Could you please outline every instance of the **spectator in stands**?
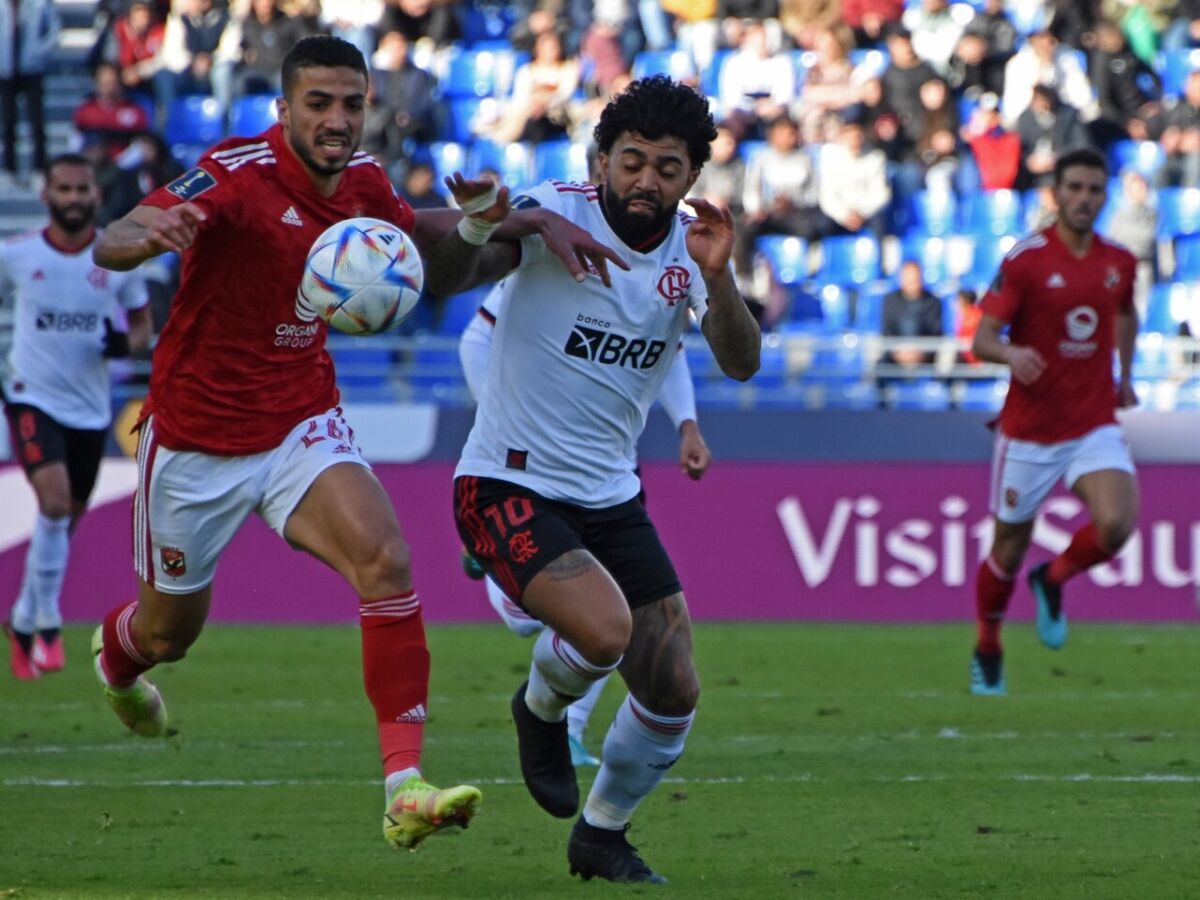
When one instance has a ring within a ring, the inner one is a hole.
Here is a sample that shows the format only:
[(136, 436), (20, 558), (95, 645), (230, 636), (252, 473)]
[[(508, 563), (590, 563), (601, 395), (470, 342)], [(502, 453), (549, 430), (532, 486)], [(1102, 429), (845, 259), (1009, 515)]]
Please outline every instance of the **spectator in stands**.
[(885, 156), (890, 163), (898, 163), (902, 158), (907, 146), (904, 133), (900, 127), (899, 118), (886, 99), (883, 81), (877, 76), (862, 78), (859, 88), (860, 103), (847, 113), (850, 117), (856, 118), (863, 124), (869, 146), (884, 152)]
[(932, 65), (943, 78), (949, 73), (951, 57), (964, 31), (964, 23), (956, 16), (951, 14), (948, 0), (921, 0), (921, 4), (907, 9), (901, 20), (912, 36), (912, 45), (917, 56)]
[(217, 6), (213, 0), (175, 0), (165, 27), (161, 56), (162, 64), (155, 76), (155, 92), (160, 120), (164, 121), (175, 96), (191, 94), (212, 94), (224, 110), (228, 110), (231, 98), (233, 68), (239, 56), (239, 34), (228, 8)]
[(1044, 11), (1042, 19), (1044, 28), (1053, 34), (1056, 41), (1068, 47), (1083, 48), (1085, 44), (1085, 36), (1094, 30), (1095, 23), (1102, 17), (1101, 6), (1102, 0), (1022, 0), (1027, 12), (1030, 7), (1041, 6)]
[(499, 144), (515, 141), (539, 142), (563, 138), (567, 135), (570, 103), (579, 84), (580, 72), (578, 60), (564, 58), (562, 40), (552, 31), (539, 35), (535, 44), (533, 58), (518, 68), (514, 78), (513, 90), (500, 120), (488, 136)]
[(1017, 117), (1016, 128), (1021, 148), (1021, 166), (1018, 184), (1024, 190), (1052, 181), (1054, 164), (1057, 158), (1067, 151), (1091, 145), (1086, 128), (1080, 120), (1078, 111), (1060, 101), (1056, 92), (1047, 85), (1034, 85), (1032, 103)]
[(824, 30), (833, 29), (844, 46), (849, 47), (854, 45), (854, 35), (843, 23), (840, 0), (780, 0), (779, 20), (784, 32), (799, 49), (816, 49), (817, 38)]
[(1034, 203), (1027, 208), (1025, 218), (1026, 229), (1031, 232), (1043, 230), (1057, 220), (1058, 214), (1058, 205), (1052, 181), (1042, 183), (1036, 190)]
[(325, 31), (354, 45), (363, 55), (368, 60), (376, 48), (376, 28), (380, 25), (384, 10), (383, 0), (321, 0), (321, 12), (320, 21)]
[(842, 19), (854, 32), (856, 45), (860, 47), (872, 47), (883, 42), (890, 27), (899, 24), (904, 10), (904, 0), (842, 0)]
[[(935, 337), (943, 335), (943, 313), (941, 300), (926, 288), (920, 263), (910, 259), (901, 264), (898, 277), (898, 288), (888, 293), (883, 300), (881, 334), (885, 337)], [(885, 354), (884, 361), (908, 368), (931, 363), (935, 357), (932, 352), (915, 347), (895, 346)]]
[(961, 287), (956, 293), (956, 325), (955, 336), (962, 348), (957, 356), (960, 363), (975, 364), (980, 362), (970, 349), (982, 315), (982, 308), (978, 305), (976, 290)]
[(1114, 141), (1129, 138), (1142, 141), (1148, 137), (1146, 122), (1155, 112), (1161, 91), (1161, 83), (1157, 74), (1131, 51), (1120, 28), (1113, 21), (1102, 20), (1097, 26), (1095, 33), (1096, 48), (1092, 58), (1091, 73), (1101, 115), (1091, 123), (1093, 141), (1101, 147)]
[(321, 4), (320, 0), (278, 0), (279, 7), (282, 13), (298, 20), (304, 24), (307, 34), (315, 34), (320, 32), (320, 20)]
[(919, 95), (920, 85), (939, 75), (932, 67), (915, 54), (910, 33), (902, 26), (897, 25), (888, 31), (887, 46), (892, 62), (882, 74), (885, 99), (898, 118), (902, 129), (909, 131), (911, 122), (918, 120), (921, 114)]
[(933, 78), (920, 86), (919, 93), (922, 109), (919, 120), (910, 124), (909, 144), (912, 149), (893, 177), (899, 192), (905, 194), (924, 189), (946, 192), (954, 189), (955, 174), (959, 166), (958, 114), (956, 106), (952, 102), (946, 82), (940, 78)]
[(719, 35), (716, 0), (658, 0), (662, 9), (672, 17), (677, 46), (690, 54), (698, 69), (704, 71), (710, 66), (714, 57)]
[(1163, 120), (1164, 129), (1159, 140), (1166, 153), (1166, 162), (1159, 174), (1159, 183), (1170, 186), (1200, 186), (1200, 69), (1190, 73), (1184, 85), (1184, 94), (1174, 106), (1167, 111)]
[(459, 38), (460, 30), (455, 10), (456, 0), (387, 0), (382, 19), (377, 23), (380, 33), (395, 30), (402, 31), (411, 44), (415, 45), (424, 38), (437, 47), (445, 47)]
[(744, 210), (743, 196), (745, 187), (746, 169), (744, 160), (740, 157), (738, 141), (730, 128), (722, 122), (717, 125), (717, 137), (711, 142), (711, 157), (701, 171), (689, 194), (730, 209), (736, 220), (740, 218)]
[(795, 94), (795, 73), (791, 59), (782, 54), (771, 54), (766, 26), (760, 20), (745, 23), (739, 48), (725, 60), (720, 74), (719, 95), (720, 108), (740, 140), (756, 134), (762, 123), (773, 120), (785, 113)]
[(742, 205), (744, 210), (742, 227), (735, 234), (736, 249), (735, 264), (738, 275), (744, 279), (751, 274), (754, 246), (759, 237), (769, 234), (792, 234), (811, 240), (818, 236), (817, 184), (812, 160), (801, 146), (798, 126), (787, 116), (783, 114), (766, 127), (767, 147), (753, 156), (746, 168)]
[(970, 122), (964, 130), (964, 137), (971, 149), (974, 163), (978, 171), (980, 186), (986, 191), (1015, 188), (1021, 162), (1021, 141), (1016, 133), (1005, 128), (1001, 120), (999, 99), (995, 94), (987, 93), (982, 96)]
[(1176, 6), (1173, 19), (1163, 33), (1161, 44), (1164, 51), (1171, 52), (1200, 46), (1200, 0), (1179, 0)]
[(393, 163), (403, 158), (405, 141), (411, 139), (425, 143), (438, 138), (440, 106), (436, 101), (437, 82), (433, 75), (414, 65), (410, 57), (408, 40), (401, 31), (389, 31), (381, 37), (378, 50), (371, 56), (370, 100), (363, 136), (363, 149), (379, 156), (387, 163)]
[(0, 0), (0, 116), (3, 133), (3, 154), (1, 179), (16, 182), (18, 168), (16, 134), (18, 97), (22, 96), (33, 142), (33, 173), (31, 179), (39, 189), (44, 179), (43, 171), (48, 161), (47, 152), (43, 90), (43, 80), (50, 57), (55, 48), (62, 24), (51, 0)]
[(582, 70), (588, 72), (586, 86), (592, 94), (607, 94), (614, 80), (630, 69), (630, 62), (626, 57), (622, 45), (623, 21), (608, 18), (597, 10), (597, 16), (581, 37), (579, 52)]
[(414, 160), (408, 169), (399, 192), (401, 197), (415, 209), (426, 209), (447, 208), (446, 198), (437, 190), (434, 170), (431, 164), (423, 160)]
[(1139, 313), (1144, 319), (1147, 308), (1150, 290), (1157, 273), (1157, 250), (1158, 210), (1153, 200), (1148, 180), (1143, 174), (1133, 169), (1128, 169), (1121, 174), (1121, 192), (1109, 201), (1115, 205), (1104, 231), (1110, 237), (1130, 251), (1138, 259), (1133, 300)]
[(1005, 13), (1003, 0), (986, 0), (985, 6), (967, 24), (950, 61), (948, 82), (955, 91), (973, 97), (988, 91), (1001, 95), (1004, 87), (1004, 67), (1015, 51), (1017, 30)]
[(800, 92), (797, 117), (804, 141), (808, 143), (822, 143), (835, 137), (839, 115), (845, 108), (858, 101), (858, 86), (852, 79), (854, 68), (848, 58), (847, 47), (834, 29), (819, 30), (814, 36), (814, 61), (809, 67)]
[(94, 90), (73, 112), (73, 123), (84, 144), (100, 143), (107, 158), (114, 159), (128, 147), (134, 137), (149, 130), (149, 118), (145, 109), (125, 96), (116, 64), (100, 62), (93, 73)]
[(552, 32), (557, 33), (565, 48), (571, 45), (569, 35), (572, 29), (563, 0), (536, 0), (536, 2), (517, 3), (516, 7), (522, 14), (510, 30), (508, 39), (514, 50), (531, 53), (538, 37), (543, 34)]
[(164, 24), (156, 19), (150, 2), (134, 1), (124, 15), (114, 20), (113, 31), (122, 84), (130, 91), (150, 97), (154, 96), (154, 77), (163, 64), (161, 55), (164, 33)]
[(303, 19), (283, 13), (276, 0), (250, 0), (250, 5), (244, 17), (239, 20), (240, 32), (240, 61), (235, 68), (232, 95), (236, 97), (249, 94), (281, 92), (280, 75), (282, 60), (295, 42), (311, 33)]
[(119, 219), (131, 210), (146, 196), (158, 188), (170, 182), (183, 173), (183, 168), (172, 156), (163, 138), (151, 131), (135, 137), (128, 149), (117, 161), (117, 169), (107, 181), (97, 221), (103, 225)]
[(882, 151), (867, 148), (862, 122), (849, 116), (841, 125), (837, 141), (826, 147), (821, 158), (822, 174), (819, 185), (818, 199), (821, 215), (818, 221), (820, 235), (855, 234), (867, 228), (881, 237), (886, 229), (887, 209), (892, 197), (887, 175), (887, 162)]
[(1092, 87), (1076, 53), (1072, 50), (1061, 46), (1049, 29), (1044, 28), (1029, 36), (1027, 44), (1009, 60), (1005, 67), (1002, 110), (1004, 121), (1014, 122), (1031, 101), (1034, 84), (1043, 84), (1053, 88), (1063, 102), (1085, 113), (1095, 110)]

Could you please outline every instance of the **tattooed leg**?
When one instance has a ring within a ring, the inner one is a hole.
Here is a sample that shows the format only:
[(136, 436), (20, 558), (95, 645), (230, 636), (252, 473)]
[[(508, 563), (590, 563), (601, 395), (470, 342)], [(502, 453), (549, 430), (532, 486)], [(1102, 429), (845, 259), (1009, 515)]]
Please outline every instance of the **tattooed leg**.
[(693, 664), (693, 639), (690, 619), (683, 593), (677, 593), (659, 602), (637, 608), (633, 613), (633, 633), (619, 670), (634, 698), (647, 709), (664, 716), (686, 716), (695, 709), (699, 694), (699, 680)]

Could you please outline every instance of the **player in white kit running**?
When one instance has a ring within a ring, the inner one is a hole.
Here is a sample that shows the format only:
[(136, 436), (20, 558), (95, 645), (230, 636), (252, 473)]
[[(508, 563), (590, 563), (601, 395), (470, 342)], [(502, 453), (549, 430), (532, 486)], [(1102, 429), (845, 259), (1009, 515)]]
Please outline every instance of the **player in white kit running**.
[(456, 473), (456, 515), (461, 537), (506, 593), (548, 626), (536, 640), (529, 679), (512, 698), (523, 777), (536, 802), (553, 815), (567, 819), (578, 812), (579, 792), (569, 753), (565, 711), (596, 680), (618, 668), (629, 690), (604, 743), (601, 770), (567, 844), (571, 872), (623, 882), (663, 882), (624, 838), (633, 812), (681, 755), (699, 695), (687, 608), (677, 575), (638, 496), (635, 447), (649, 407), (660, 391), (690, 310), (694, 313), (721, 369), (732, 378), (746, 381), (759, 368), (760, 331), (736, 289), (729, 266), (734, 237), (732, 216), (703, 201), (694, 201), (695, 219), (677, 209), (708, 158), (715, 129), (705, 98), (661, 75), (635, 81), (605, 108), (596, 129), (602, 184), (547, 182), (513, 199), (514, 209), (538, 205), (558, 212), (622, 254), (629, 269), (613, 272), (609, 288), (596, 273), (576, 280), (550, 260), (522, 259), (497, 328), (484, 394)]
[(147, 348), (152, 326), (145, 281), (138, 270), (116, 274), (94, 265), (90, 251), (98, 233), (94, 221), (100, 198), (92, 163), (82, 156), (67, 154), (50, 161), (42, 196), (51, 220), (44, 229), (13, 237), (0, 244), (0, 302), (15, 300), (14, 338), (3, 379), (5, 406), (15, 455), (33, 488), (38, 510), (26, 558), (23, 582), (7, 623), (11, 672), (24, 681), (64, 668), (60, 598), (69, 552), (69, 539), (85, 509), (95, 483), (111, 418), (110, 378), (107, 361)]
[[(682, 471), (694, 480), (699, 480), (708, 469), (712, 458), (698, 426), (694, 388), (686, 356), (681, 345), (675, 355), (658, 399), (680, 436), (679, 460)], [(459, 342), (459, 354), (468, 388), (477, 402), (486, 388), (488, 364), (490, 360), (496, 323), (510, 294), (510, 279), (498, 284), (483, 300), (478, 311), (464, 331)], [(483, 580), (490, 605), (508, 628), (520, 637), (529, 637), (541, 631), (546, 625), (525, 611), (505, 593), (464, 548), (464, 568), (470, 577)], [(570, 705), (567, 714), (570, 751), (573, 765), (595, 767), (601, 761), (591, 754), (584, 742), (584, 735), (592, 712), (608, 680), (606, 676), (595, 681), (584, 696)], [(638, 496), (644, 504), (644, 490)]]

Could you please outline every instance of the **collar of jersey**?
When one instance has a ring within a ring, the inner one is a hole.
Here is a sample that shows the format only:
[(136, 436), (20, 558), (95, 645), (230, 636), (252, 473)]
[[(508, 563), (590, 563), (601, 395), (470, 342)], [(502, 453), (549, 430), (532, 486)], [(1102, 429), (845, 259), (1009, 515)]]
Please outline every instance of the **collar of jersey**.
[[(314, 195), (324, 200), (330, 199), (321, 194), (309, 173), (292, 149), (283, 133), (282, 124), (276, 123), (266, 133), (266, 138), (275, 158), (277, 169), (290, 186)], [(339, 180), (334, 196), (341, 190), (344, 178)], [(347, 170), (343, 169), (343, 176)]]

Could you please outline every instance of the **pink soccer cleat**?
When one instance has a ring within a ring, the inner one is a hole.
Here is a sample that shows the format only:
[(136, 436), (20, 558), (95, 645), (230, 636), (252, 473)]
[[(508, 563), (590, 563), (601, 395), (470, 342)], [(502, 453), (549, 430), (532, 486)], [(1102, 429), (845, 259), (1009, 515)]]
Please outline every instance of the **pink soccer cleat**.
[(65, 654), (61, 635), (56, 636), (48, 641), (39, 634), (35, 636), (32, 654), (33, 662), (40, 671), (45, 673), (61, 671), (65, 665)]
[(3, 625), (3, 630), (8, 640), (10, 652), (10, 666), (13, 676), (19, 680), (34, 680), (39, 678), (41, 674), (30, 653), (26, 652), (13, 631), (9, 622), (5, 621)]

